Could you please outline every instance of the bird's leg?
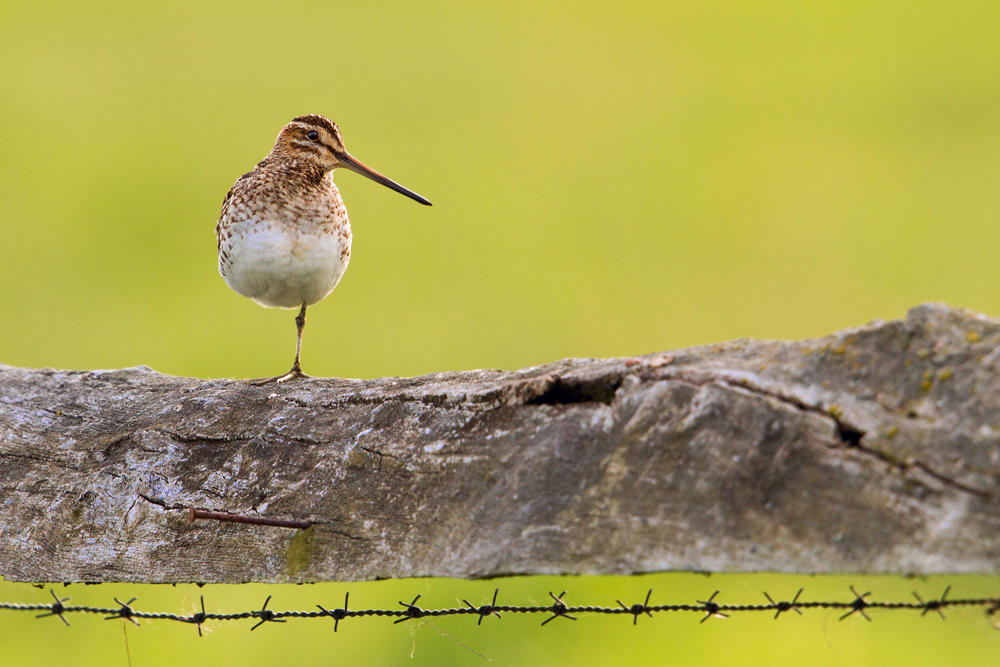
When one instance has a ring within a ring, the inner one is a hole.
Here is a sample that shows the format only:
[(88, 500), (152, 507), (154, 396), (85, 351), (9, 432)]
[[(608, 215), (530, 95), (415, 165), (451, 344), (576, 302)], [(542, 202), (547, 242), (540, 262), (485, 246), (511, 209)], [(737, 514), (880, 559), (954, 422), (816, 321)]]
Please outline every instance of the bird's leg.
[(309, 376), (302, 373), (300, 365), (300, 356), (303, 333), (306, 321), (306, 305), (303, 304), (300, 311), (295, 320), (297, 327), (297, 340), (295, 357), (293, 365), (290, 373), (295, 373), (296, 377), (300, 377), (304, 378)]
[(295, 320), (297, 327), (297, 339), (295, 359), (291, 370), (285, 374), (278, 376), (251, 383), (254, 386), (260, 386), (272, 383), (281, 383), (291, 379), (302, 378), (307, 378), (311, 377), (302, 372), (300, 364), (300, 356), (303, 332), (306, 319), (306, 305), (303, 304), (299, 313)]

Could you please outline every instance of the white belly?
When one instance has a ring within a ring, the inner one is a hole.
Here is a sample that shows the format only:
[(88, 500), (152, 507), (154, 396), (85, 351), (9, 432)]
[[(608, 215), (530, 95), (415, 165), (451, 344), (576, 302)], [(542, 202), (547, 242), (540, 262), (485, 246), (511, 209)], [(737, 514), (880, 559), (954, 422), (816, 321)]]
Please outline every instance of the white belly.
[(350, 232), (348, 226), (346, 234), (335, 232), (318, 233), (324, 228), (305, 230), (300, 228), (291, 233), (282, 233), (283, 228), (275, 225), (249, 221), (233, 224), (230, 237), (224, 243), (219, 255), (219, 272), (233, 290), (263, 306), (293, 309), (318, 303), (334, 290), (346, 270), (350, 257)]

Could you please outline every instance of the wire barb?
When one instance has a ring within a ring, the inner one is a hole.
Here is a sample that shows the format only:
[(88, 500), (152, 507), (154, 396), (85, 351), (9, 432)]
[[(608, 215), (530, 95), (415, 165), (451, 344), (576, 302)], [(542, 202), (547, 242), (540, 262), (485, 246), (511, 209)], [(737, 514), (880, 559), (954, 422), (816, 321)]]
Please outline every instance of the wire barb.
[(62, 599), (56, 596), (53, 590), (49, 589), (51, 594), (55, 601), (51, 606), (51, 611), (43, 614), (37, 615), (36, 618), (41, 618), (55, 615), (59, 617), (68, 628), (70, 624), (63, 615), (65, 608), (63, 603), (72, 600), (69, 597)]
[(714, 598), (721, 592), (717, 589), (707, 601), (696, 600), (703, 606), (702, 611), (705, 611), (706, 614), (699, 623), (703, 623), (713, 616), (724, 618), (729, 618), (728, 614), (721, 613), (722, 606), (714, 602)]
[(1000, 611), (1000, 601), (998, 601), (993, 604), (987, 609), (986, 614), (989, 618), (995, 615)]
[(345, 595), (345, 601), (342, 609), (335, 609), (331, 612), (320, 605), (315, 605), (327, 615), (331, 616), (335, 621), (334, 631), (337, 632), (340, 620), (341, 620), (347, 616), (348, 607), (349, 591)]
[(789, 611), (794, 611), (801, 616), (802, 614), (798, 604), (799, 597), (805, 589), (801, 587), (791, 602), (784, 601), (777, 603), (772, 599), (766, 591), (763, 594), (771, 604), (771, 607), (777, 610), (773, 619), (777, 619), (781, 613)]
[(202, 594), (200, 597), (201, 608), (201, 612), (193, 614), (189, 619), (186, 619), (186, 621), (197, 625), (199, 637), (203, 637), (202, 626), (207, 617), (205, 610), (204, 597)]
[(942, 594), (941, 599), (933, 599), (926, 602), (922, 599), (916, 591), (912, 592), (914, 596), (924, 608), (921, 613), (921, 617), (925, 616), (930, 611), (937, 611), (942, 619), (942, 620), (946, 620), (946, 616), (944, 612), (943, 607), (947, 605), (947, 596), (952, 586), (947, 586)]
[(480, 616), (476, 625), (481, 625), (483, 618), (488, 615), (494, 615), (498, 618), (502, 618), (501, 614), (495, 609), (499, 590), (498, 587), (495, 591), (493, 598), (492, 603), (476, 608), (472, 603), (467, 600), (463, 599), (463, 602), (476, 612)]
[(128, 620), (137, 626), (141, 625), (134, 617), (135, 613), (131, 606), (131, 605), (138, 597), (133, 597), (127, 602), (123, 602), (116, 598), (112, 599), (121, 606), (116, 613), (105, 617), (105, 620), (112, 620), (118, 618)]
[(414, 618), (420, 618), (425, 615), (425, 611), (416, 605), (416, 602), (423, 596), (418, 594), (414, 599), (412, 603), (408, 604), (400, 601), (399, 604), (403, 605), (406, 609), (404, 617), (394, 621), (394, 624), (401, 623)]
[(653, 618), (648, 606), (652, 591), (652, 589), (649, 589), (644, 603), (640, 604), (639, 603), (633, 604), (630, 608), (620, 601), (622, 600), (616, 600), (620, 606), (634, 616), (633, 625), (637, 625), (638, 616), (644, 613), (651, 618)]
[(839, 618), (843, 620), (856, 613), (860, 613), (866, 620), (870, 621), (872, 620), (864, 610), (871, 605), (864, 599), (872, 592), (867, 592), (863, 594), (858, 594), (854, 587), (850, 586), (849, 588), (855, 596), (855, 600), (851, 604), (851, 610)]
[(251, 632), (267, 622), (285, 623), (285, 619), (279, 619), (275, 618), (275, 612), (267, 609), (267, 605), (273, 596), (269, 595), (263, 605), (261, 610), (251, 612), (251, 616), (262, 619), (258, 623), (251, 628)]
[(569, 606), (561, 598), (566, 595), (567, 591), (563, 590), (557, 597), (550, 590), (549, 595), (553, 598), (554, 602), (549, 609), (553, 615), (541, 623), (542, 627), (558, 617), (564, 617), (575, 621), (577, 618), (568, 614)]

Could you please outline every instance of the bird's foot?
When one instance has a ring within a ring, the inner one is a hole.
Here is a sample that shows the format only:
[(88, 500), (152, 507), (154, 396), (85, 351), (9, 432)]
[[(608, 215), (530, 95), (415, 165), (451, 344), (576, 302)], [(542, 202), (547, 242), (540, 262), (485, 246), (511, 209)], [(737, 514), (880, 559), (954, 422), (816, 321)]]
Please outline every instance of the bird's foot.
[(251, 386), (263, 386), (272, 383), (282, 383), (294, 379), (306, 379), (312, 377), (302, 372), (300, 367), (296, 365), (288, 372), (282, 375), (251, 382)]

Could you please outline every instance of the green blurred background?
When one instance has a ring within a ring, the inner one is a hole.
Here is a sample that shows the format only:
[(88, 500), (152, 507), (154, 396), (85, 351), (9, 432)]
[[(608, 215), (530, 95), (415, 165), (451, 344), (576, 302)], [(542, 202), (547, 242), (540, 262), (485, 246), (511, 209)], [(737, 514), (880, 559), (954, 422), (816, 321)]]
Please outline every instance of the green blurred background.
[[(642, 2), (611, 3), (334, 3), (188, 2), (0, 3), (0, 362), (20, 366), (111, 368), (144, 364), (166, 373), (204, 377), (259, 377), (287, 370), (294, 348), (294, 312), (262, 309), (228, 289), (217, 273), (213, 228), (227, 188), (267, 153), (280, 127), (297, 114), (321, 113), (338, 121), (351, 154), (435, 202), (428, 209), (349, 172), (336, 174), (356, 234), (352, 265), (334, 294), (310, 312), (302, 361), (309, 374), (369, 377), (488, 367), (515, 368), (572, 356), (630, 355), (741, 337), (801, 338), (904, 313), (909, 306), (932, 299), (1000, 314), (1000, 228), (1000, 5), (994, 2)], [(997, 634), (972, 610), (954, 622), (896, 616), (839, 624), (818, 613), (777, 623), (745, 616), (698, 627), (695, 618), (662, 617), (633, 629), (619, 619), (591, 619), (538, 630), (535, 621), (504, 618), (503, 633), (447, 618), (438, 625), (500, 664), (604, 664), (618, 660), (808, 664), (884, 664), (890, 655), (928, 665), (954, 655), (1000, 663)], [(313, 664), (404, 659), (416, 645), (412, 664), (478, 664), (482, 660), (427, 627), (414, 630), (368, 620), (333, 637), (296, 624), (249, 633), (246, 624), (227, 624), (200, 642), (186, 641), (193, 630), (153, 624), (130, 632), (134, 664), (267, 661)], [(50, 662), (53, 635), (76, 646), (73, 664), (125, 664), (120, 623), (80, 619), (67, 631), (1, 611), (0, 644), (4, 665)], [(274, 591), (279, 609), (341, 600), (343, 586), (282, 587), (72, 587), (71, 594), (102, 605), (115, 594), (173, 610), (209, 590), (218, 609), (255, 605)], [(763, 588), (844, 590), (847, 580), (656, 575), (662, 601), (681, 602), (723, 587), (756, 603)], [(374, 607), (420, 593), (450, 606), (458, 596), (483, 601), (494, 584), (436, 581), (367, 584), (350, 589)], [(505, 580), (523, 598), (545, 599), (548, 588), (569, 587), (574, 599), (610, 603), (615, 596), (642, 598), (648, 579)], [(877, 595), (920, 589), (932, 597), (948, 582), (993, 596), (997, 582), (981, 577), (917, 582), (882, 578)], [(0, 583), (0, 598), (34, 601), (46, 595), (23, 585)]]

